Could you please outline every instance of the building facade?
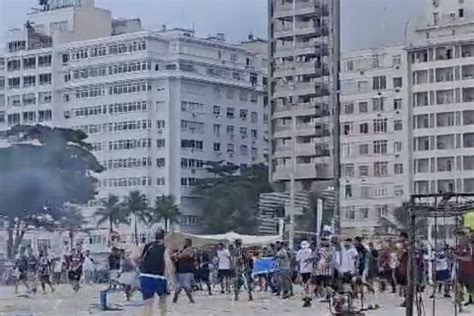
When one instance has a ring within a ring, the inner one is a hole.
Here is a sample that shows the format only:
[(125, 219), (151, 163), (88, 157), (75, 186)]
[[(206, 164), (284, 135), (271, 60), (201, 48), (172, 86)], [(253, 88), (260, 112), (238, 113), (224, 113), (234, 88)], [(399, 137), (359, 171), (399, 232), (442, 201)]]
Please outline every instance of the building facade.
[[(0, 58), (0, 137), (5, 141), (5, 131), (16, 124), (42, 124), (79, 129), (87, 133), (95, 155), (106, 169), (99, 177), (98, 199), (114, 194), (121, 197), (136, 189), (145, 193), (152, 204), (158, 195), (174, 194), (182, 212), (181, 230), (195, 232), (199, 230), (200, 214), (193, 191), (197, 179), (205, 177), (204, 164), (209, 161), (228, 161), (240, 166), (265, 162), (265, 114), (266, 57), (253, 46), (226, 43), (223, 34), (207, 38), (197, 38), (192, 30), (178, 29), (151, 31), (143, 31), (138, 20), (112, 20), (110, 11), (96, 8), (93, 0), (54, 1), (32, 13), (24, 30), (15, 30), (10, 33), (4, 57), (4, 69)], [(93, 201), (88, 209), (91, 214), (97, 205), (97, 201)]]
[(334, 178), (335, 160), (338, 156), (334, 143), (337, 138), (337, 131), (334, 127), (337, 109), (337, 93), (339, 65), (339, 1), (317, 0), (269, 0), (269, 7), (269, 79), (269, 94), (271, 110), (271, 146), (269, 167), (271, 180), (279, 191), (289, 191), (291, 179), (294, 175), (296, 191), (321, 191), (329, 185)]
[(407, 101), (406, 54), (402, 46), (355, 51), (344, 55), (342, 59), (341, 84), (340, 140), (341, 168), (340, 188), (341, 226), (343, 233), (371, 233), (382, 231), (385, 220), (393, 221), (392, 211), (406, 201), (409, 190), (409, 166), (408, 161), (409, 149), (408, 134), (409, 126), (408, 121), (409, 106)]
[[(463, 192), (470, 193), (474, 192), (474, 112), (473, 108), (474, 96), (474, 21), (473, 4), (469, 1), (443, 6), (446, 1), (439, 0), (433, 3), (433, 12), (430, 21), (420, 26), (416, 33), (418, 39), (407, 47), (408, 57), (408, 78), (410, 82), (409, 96), (412, 109), (413, 130), (410, 137), (413, 144), (412, 161), (412, 178), (411, 189), (414, 193)], [(440, 8), (447, 8), (442, 12)]]

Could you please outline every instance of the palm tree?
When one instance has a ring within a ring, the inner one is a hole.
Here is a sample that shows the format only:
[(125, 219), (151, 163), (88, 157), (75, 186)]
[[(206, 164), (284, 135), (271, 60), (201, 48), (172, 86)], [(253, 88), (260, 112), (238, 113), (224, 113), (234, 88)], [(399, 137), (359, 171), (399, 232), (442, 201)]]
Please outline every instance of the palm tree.
[(155, 206), (151, 210), (151, 214), (153, 221), (164, 221), (165, 231), (168, 231), (169, 225), (171, 225), (179, 222), (181, 214), (178, 207), (175, 203), (175, 197), (172, 195), (162, 195), (161, 197), (157, 197), (155, 201)]
[(102, 207), (97, 210), (94, 215), (99, 217), (99, 220), (96, 222), (98, 227), (106, 222), (108, 222), (111, 234), (113, 230), (113, 226), (117, 226), (123, 223), (128, 223), (128, 220), (126, 212), (122, 206), (117, 195), (109, 194), (107, 198), (102, 199)]
[(128, 215), (134, 215), (134, 227), (135, 241), (138, 246), (138, 234), (137, 221), (139, 218), (142, 222), (147, 223), (150, 221), (150, 217), (148, 205), (148, 201), (146, 195), (137, 190), (135, 191), (131, 191), (127, 197), (125, 197), (124, 206)]
[(59, 221), (59, 227), (64, 229), (68, 231), (70, 242), (71, 249), (74, 245), (74, 238), (75, 232), (81, 230), (83, 225), (87, 223), (84, 216), (81, 211), (77, 206), (69, 205), (64, 208), (64, 212), (62, 216)]

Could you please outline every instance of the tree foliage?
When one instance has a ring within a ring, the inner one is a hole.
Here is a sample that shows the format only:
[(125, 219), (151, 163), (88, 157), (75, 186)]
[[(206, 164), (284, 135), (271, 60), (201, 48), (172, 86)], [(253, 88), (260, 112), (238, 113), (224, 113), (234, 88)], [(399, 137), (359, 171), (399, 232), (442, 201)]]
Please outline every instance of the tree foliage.
[[(14, 126), (7, 134), (12, 143), (9, 147), (0, 149), (0, 208), (0, 214), (7, 220), (9, 236), (7, 244), (9, 258), (13, 255), (19, 245), (26, 230), (32, 226), (40, 227), (49, 225), (60, 219), (67, 203), (81, 205), (85, 204), (96, 195), (94, 173), (100, 173), (104, 169), (90, 151), (90, 145), (85, 142), (87, 135), (80, 131), (36, 125), (37, 126)], [(13, 241), (14, 230), (16, 230), (15, 241)]]
[[(393, 214), (395, 219), (400, 226), (402, 230), (408, 232), (410, 229), (410, 222), (409, 203), (405, 202), (399, 207), (395, 208)], [(428, 222), (426, 218), (419, 218), (419, 216), (416, 220), (416, 234), (427, 236), (427, 230)]]
[(152, 222), (159, 222), (163, 221), (165, 226), (165, 230), (168, 231), (170, 225), (177, 224), (180, 220), (181, 214), (178, 207), (175, 202), (175, 197), (172, 195), (165, 195), (156, 198), (154, 207), (150, 209), (150, 214)]
[(103, 224), (107, 222), (109, 226), (109, 231), (112, 232), (114, 227), (121, 224), (125, 224), (129, 223), (128, 215), (124, 206), (120, 201), (119, 197), (110, 193), (107, 198), (103, 198), (101, 202), (101, 207), (98, 208), (94, 215), (98, 217), (97, 226), (101, 226)]
[(135, 220), (134, 221), (134, 229), (135, 241), (138, 245), (138, 232), (137, 221), (139, 220), (144, 223), (149, 223), (151, 219), (149, 211), (148, 200), (146, 195), (137, 190), (129, 192), (129, 196), (126, 196), (123, 205), (127, 213), (133, 215)]
[(199, 198), (199, 203), (203, 213), (203, 221), (206, 227), (207, 233), (224, 233), (232, 230), (241, 233), (248, 234), (255, 233), (258, 223), (257, 218), (259, 197), (260, 193), (272, 192), (272, 188), (268, 181), (268, 171), (266, 166), (262, 164), (258, 164), (241, 168), (232, 164), (223, 162), (211, 162), (207, 164), (206, 170), (212, 176), (199, 180), (194, 192)]

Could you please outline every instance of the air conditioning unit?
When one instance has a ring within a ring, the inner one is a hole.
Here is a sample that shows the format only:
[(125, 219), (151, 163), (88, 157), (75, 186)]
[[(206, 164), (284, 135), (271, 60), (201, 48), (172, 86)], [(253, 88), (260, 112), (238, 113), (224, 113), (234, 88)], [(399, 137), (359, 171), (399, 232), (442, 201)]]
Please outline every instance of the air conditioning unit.
[(380, 92), (377, 93), (379, 96), (383, 94)]
[(158, 134), (162, 134), (163, 132), (163, 130), (161, 129), (159, 129), (157, 130)]
[(396, 111), (396, 114), (400, 114), (400, 111)]
[(398, 69), (396, 70), (400, 69), (400, 66), (396, 66), (395, 69)]
[(396, 93), (400, 92), (400, 89), (395, 89), (395, 92), (398, 92)]

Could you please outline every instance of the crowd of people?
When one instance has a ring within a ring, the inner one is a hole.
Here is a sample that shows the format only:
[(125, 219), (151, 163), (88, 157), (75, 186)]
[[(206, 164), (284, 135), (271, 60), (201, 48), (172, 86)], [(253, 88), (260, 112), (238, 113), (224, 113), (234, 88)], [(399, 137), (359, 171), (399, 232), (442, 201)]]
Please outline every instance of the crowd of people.
[[(194, 248), (191, 239), (186, 239), (181, 249), (170, 249), (165, 243), (165, 232), (158, 231), (153, 241), (145, 244), (136, 256), (114, 247), (108, 257), (109, 289), (122, 289), (129, 300), (135, 290), (140, 290), (145, 301), (145, 315), (151, 315), (154, 298), (158, 295), (161, 315), (166, 315), (166, 297), (172, 293), (173, 303), (178, 303), (179, 297), (183, 291), (191, 304), (195, 302), (194, 292), (201, 290), (212, 296), (216, 288), (220, 293), (232, 295), (233, 300), (239, 300), (243, 292), (250, 300), (254, 300), (254, 291), (269, 291), (283, 300), (295, 295), (294, 284), (301, 284), (304, 297), (329, 302), (335, 293), (346, 293), (365, 301), (366, 309), (375, 309), (379, 307), (377, 300), (378, 293), (389, 290), (400, 297), (401, 302), (406, 295), (408, 279), (408, 250), (410, 246), (407, 234), (402, 232), (398, 238), (387, 239), (376, 243), (361, 237), (343, 239), (335, 237), (311, 241), (302, 240), (297, 250), (291, 250), (284, 241), (260, 247), (245, 248), (240, 239), (228, 245), (221, 243), (214, 247)], [(459, 307), (473, 303), (473, 295), (466, 294), (464, 286), (471, 287), (461, 275), (460, 263), (473, 260), (472, 237), (464, 232), (457, 248), (436, 246), (430, 249), (423, 245), (417, 245), (415, 255), (416, 269), (416, 288), (419, 292), (426, 291), (433, 296), (451, 297), (455, 292)], [(47, 285), (53, 293), (55, 284), (61, 280), (61, 275), (66, 273), (73, 291), (78, 291), (81, 284), (91, 284), (94, 261), (88, 251), (82, 252), (78, 246), (62, 257), (50, 259), (46, 250), (35, 255), (31, 249), (20, 249), (15, 265), (16, 291), (21, 283), (31, 292), (35, 292), (39, 284), (45, 293)], [(266, 260), (273, 264), (262, 271), (259, 263)]]

